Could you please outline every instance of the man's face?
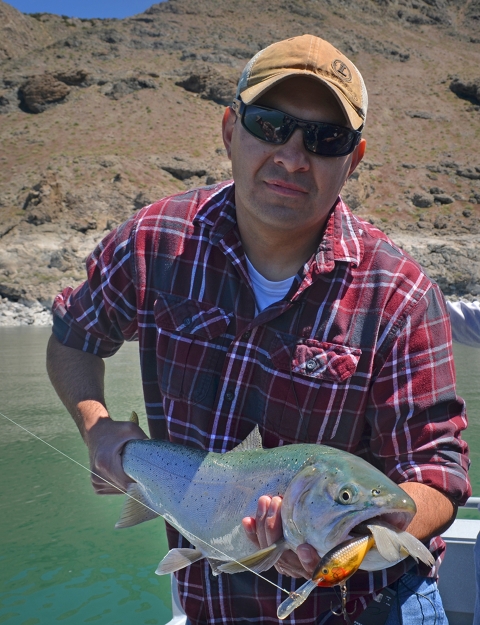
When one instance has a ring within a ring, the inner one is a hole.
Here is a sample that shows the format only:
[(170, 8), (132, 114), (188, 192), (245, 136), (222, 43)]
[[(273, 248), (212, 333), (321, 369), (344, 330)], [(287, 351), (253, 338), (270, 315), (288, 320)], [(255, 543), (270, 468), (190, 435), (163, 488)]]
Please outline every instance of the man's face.
[[(300, 234), (313, 228), (320, 231), (344, 183), (363, 156), (365, 144), (361, 143), (352, 154), (342, 157), (323, 157), (307, 151), (304, 146), (302, 129), (298, 128), (284, 145), (274, 145), (263, 142), (248, 133), (243, 127), (233, 111), (229, 109), (224, 118), (223, 136), (228, 155), (231, 159), (236, 191), (235, 198), (239, 228), (268, 228), (270, 232), (280, 231)], [(294, 77), (275, 86), (257, 101), (257, 105), (277, 109), (303, 120), (327, 122), (347, 126), (346, 118), (332, 93), (320, 84), (308, 78)]]

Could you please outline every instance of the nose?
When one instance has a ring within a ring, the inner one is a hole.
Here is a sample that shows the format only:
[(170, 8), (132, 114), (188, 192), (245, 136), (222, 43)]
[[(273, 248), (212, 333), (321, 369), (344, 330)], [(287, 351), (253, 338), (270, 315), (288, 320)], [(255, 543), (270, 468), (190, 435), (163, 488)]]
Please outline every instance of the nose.
[(310, 161), (307, 150), (305, 148), (303, 140), (303, 133), (302, 129), (297, 127), (285, 144), (279, 145), (275, 151), (274, 158), (275, 163), (282, 166), (290, 173), (301, 171), (307, 171), (310, 167)]

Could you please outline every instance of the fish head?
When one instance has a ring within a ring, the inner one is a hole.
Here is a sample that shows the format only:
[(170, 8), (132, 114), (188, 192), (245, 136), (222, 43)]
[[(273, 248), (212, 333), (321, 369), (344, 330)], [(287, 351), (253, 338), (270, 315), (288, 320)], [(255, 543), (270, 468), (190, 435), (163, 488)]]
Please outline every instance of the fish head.
[(313, 546), (321, 556), (344, 541), (356, 535), (356, 528), (367, 521), (374, 519), (386, 521), (401, 531), (408, 526), (416, 511), (415, 503), (408, 495), (385, 475), (362, 459), (354, 456), (345, 461), (340, 451), (338, 461), (332, 456), (328, 462), (322, 461), (305, 466), (294, 477), (285, 491), (282, 506), (282, 520), (284, 535), (288, 543), (294, 548), (305, 542)]

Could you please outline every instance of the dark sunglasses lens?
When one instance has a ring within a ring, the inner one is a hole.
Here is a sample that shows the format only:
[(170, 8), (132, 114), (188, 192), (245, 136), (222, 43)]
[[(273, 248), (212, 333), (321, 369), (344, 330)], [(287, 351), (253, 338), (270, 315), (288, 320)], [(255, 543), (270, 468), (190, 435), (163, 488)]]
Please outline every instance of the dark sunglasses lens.
[(325, 156), (343, 156), (352, 152), (355, 146), (356, 133), (345, 128), (328, 124), (318, 124), (304, 127), (304, 139), (306, 148), (314, 153)]
[(243, 118), (243, 125), (251, 134), (264, 141), (271, 143), (280, 144), (286, 141), (291, 133), (295, 124), (291, 118), (280, 111), (266, 109), (254, 106), (247, 106)]
[(309, 124), (303, 121), (297, 120), (282, 112), (274, 109), (268, 109), (254, 105), (250, 105), (245, 107), (242, 119), (243, 126), (253, 135), (263, 141), (275, 144), (285, 143), (298, 125), (302, 128), (304, 135), (304, 143), (306, 148), (313, 153), (324, 156), (344, 156), (352, 152), (356, 145), (357, 133), (346, 128), (326, 123), (317, 122)]

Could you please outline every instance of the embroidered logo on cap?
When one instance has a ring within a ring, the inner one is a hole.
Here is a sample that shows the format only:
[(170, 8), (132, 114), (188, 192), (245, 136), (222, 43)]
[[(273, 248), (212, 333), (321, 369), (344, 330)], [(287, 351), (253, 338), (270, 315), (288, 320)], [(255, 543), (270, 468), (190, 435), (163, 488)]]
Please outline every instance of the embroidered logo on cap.
[(344, 81), (348, 82), (352, 82), (352, 75), (348, 67), (341, 60), (337, 59), (332, 62), (332, 70), (338, 77)]

